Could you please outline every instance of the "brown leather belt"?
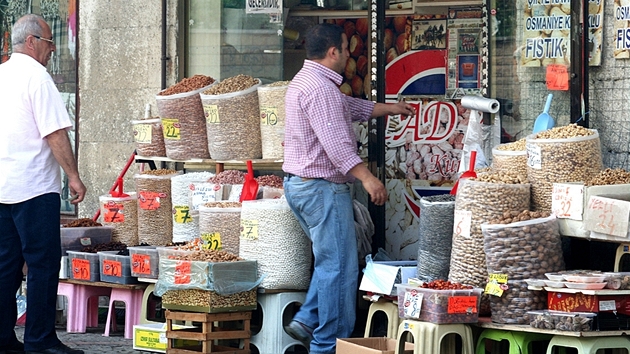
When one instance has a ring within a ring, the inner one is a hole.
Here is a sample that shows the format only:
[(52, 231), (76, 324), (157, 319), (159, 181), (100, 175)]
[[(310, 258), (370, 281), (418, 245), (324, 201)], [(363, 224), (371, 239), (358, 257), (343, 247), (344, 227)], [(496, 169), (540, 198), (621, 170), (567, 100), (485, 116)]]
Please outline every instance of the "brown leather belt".
[(285, 173), (285, 174), (288, 178), (295, 177), (301, 178), (302, 181), (307, 181), (315, 179), (316, 178), (308, 178), (302, 177), (289, 173)]

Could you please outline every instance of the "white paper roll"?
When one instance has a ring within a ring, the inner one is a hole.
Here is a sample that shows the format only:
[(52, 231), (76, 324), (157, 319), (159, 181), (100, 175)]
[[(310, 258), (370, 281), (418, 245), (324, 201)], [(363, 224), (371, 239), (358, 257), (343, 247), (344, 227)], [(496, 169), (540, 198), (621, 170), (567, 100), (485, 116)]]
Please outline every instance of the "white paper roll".
[(464, 108), (476, 110), (483, 112), (490, 113), (494, 113), (498, 112), (500, 107), (500, 103), (495, 99), (491, 99), (478, 96), (467, 95), (462, 97), (461, 104)]

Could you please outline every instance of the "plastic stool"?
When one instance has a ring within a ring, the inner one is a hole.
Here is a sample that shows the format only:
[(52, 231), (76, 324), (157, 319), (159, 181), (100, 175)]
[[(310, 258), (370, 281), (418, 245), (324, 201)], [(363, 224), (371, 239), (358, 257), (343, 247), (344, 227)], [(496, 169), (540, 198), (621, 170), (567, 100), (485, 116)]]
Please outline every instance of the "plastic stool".
[[(103, 336), (109, 336), (110, 332), (110, 326), (115, 319), (112, 318), (112, 314), (115, 310), (115, 301), (121, 301), (125, 303), (125, 315), (124, 338), (129, 339), (133, 339), (133, 326), (139, 323), (142, 306), (143, 295), (144, 289), (132, 289), (112, 288), (111, 293), (108, 312), (106, 324)], [(112, 325), (115, 326), (115, 321)]]
[(161, 323), (163, 322), (152, 321), (147, 319), (147, 310), (149, 299), (155, 288), (155, 284), (149, 284), (145, 290), (144, 291), (142, 299), (142, 305), (140, 315), (139, 323), (143, 324), (152, 323)]
[(367, 320), (367, 322), (364, 334), (365, 338), (372, 336), (371, 330), (373, 318), (374, 314), (379, 311), (383, 312), (387, 317), (388, 322), (387, 331), (387, 338), (396, 338), (398, 328), (400, 320), (398, 309), (398, 305), (391, 301), (388, 301), (380, 298), (377, 302), (374, 302), (370, 304)]
[[(262, 326), (260, 332), (251, 336), (250, 345), (254, 345), (258, 350), (260, 354), (283, 354), (290, 348), (296, 345), (303, 347), (301, 342), (290, 337), (284, 330), (284, 325), (288, 325), (294, 314), (286, 311), (287, 307), (293, 303), (303, 304), (306, 297), (306, 292), (283, 292), (279, 293), (268, 294), (264, 293), (258, 294), (258, 304), (262, 310), (263, 315)], [(305, 349), (310, 350), (310, 348)]]
[[(562, 348), (576, 348), (579, 354), (596, 354), (599, 349), (626, 349), (626, 352), (630, 352), (630, 339), (624, 336), (606, 337), (570, 337), (558, 335), (554, 335), (551, 340), (547, 349), (547, 354), (551, 354), (560, 352), (564, 353), (565, 352)], [(553, 351), (555, 347), (557, 350)]]
[(110, 296), (110, 288), (105, 288), (101, 287), (75, 284), (63, 282), (59, 282), (58, 287), (58, 294), (66, 297), (68, 302), (67, 311), (67, 320), (66, 329), (68, 333), (85, 333), (87, 327), (98, 327), (98, 296)]
[(478, 339), (475, 354), (485, 354), (485, 340), (488, 339), (499, 343), (504, 340), (509, 341), (509, 354), (528, 354), (533, 353), (531, 346), (532, 342), (544, 341), (549, 342), (553, 335), (536, 333), (509, 331), (494, 329), (484, 329)]
[[(403, 354), (402, 348), (405, 342), (404, 336), (409, 333), (413, 336), (414, 344), (413, 354), (434, 353), (440, 353), (442, 345), (442, 341), (448, 334), (456, 334), (460, 336), (462, 341), (462, 354), (474, 354), (474, 342), (471, 328), (465, 324), (436, 324), (411, 320), (403, 320), (399, 326), (397, 338), (398, 343), (394, 354)], [(455, 353), (455, 341), (449, 341), (449, 347), (446, 353)]]

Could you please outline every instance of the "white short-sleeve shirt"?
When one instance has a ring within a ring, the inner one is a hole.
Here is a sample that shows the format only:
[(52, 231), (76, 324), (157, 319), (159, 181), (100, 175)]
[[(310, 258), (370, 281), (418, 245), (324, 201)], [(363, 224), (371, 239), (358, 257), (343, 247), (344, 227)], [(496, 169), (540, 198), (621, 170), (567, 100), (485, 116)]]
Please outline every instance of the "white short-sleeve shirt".
[(61, 193), (61, 178), (60, 167), (53, 155), (45, 137), (58, 130), (70, 128), (72, 124), (60, 94), (46, 68), (30, 56), (14, 52), (10, 59), (0, 67), (0, 203), (18, 203), (46, 193)]

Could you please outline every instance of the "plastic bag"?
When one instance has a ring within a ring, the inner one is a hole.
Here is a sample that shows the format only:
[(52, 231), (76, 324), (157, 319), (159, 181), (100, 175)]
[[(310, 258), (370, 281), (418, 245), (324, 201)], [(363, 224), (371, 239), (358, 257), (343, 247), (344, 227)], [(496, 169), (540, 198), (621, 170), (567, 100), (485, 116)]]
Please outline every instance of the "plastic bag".
[(449, 194), (439, 195), (420, 198), (420, 207), (419, 238), (417, 277), (423, 281), (430, 281), (440, 279), (447, 279), (449, 273), (451, 253), (455, 203), (455, 196)]

